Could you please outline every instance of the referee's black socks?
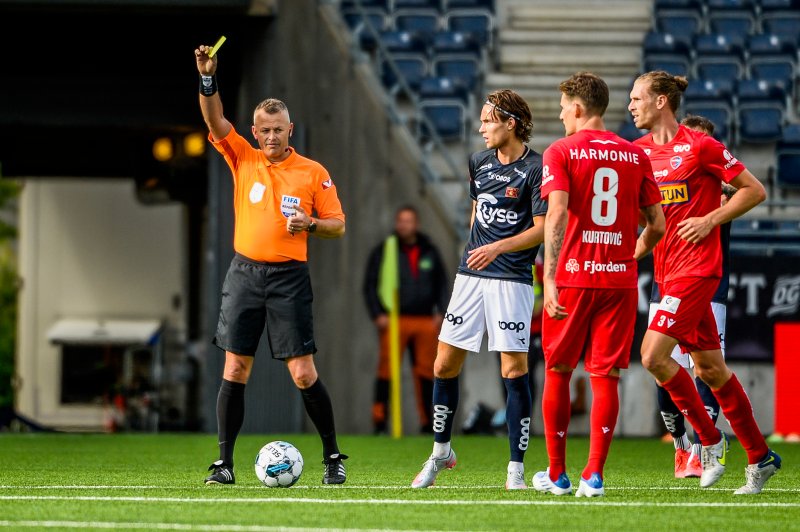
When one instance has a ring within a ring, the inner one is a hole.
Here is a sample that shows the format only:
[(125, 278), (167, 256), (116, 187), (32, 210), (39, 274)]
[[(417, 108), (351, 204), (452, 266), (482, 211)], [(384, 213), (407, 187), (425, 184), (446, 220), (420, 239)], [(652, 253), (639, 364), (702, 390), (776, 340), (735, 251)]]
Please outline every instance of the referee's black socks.
[(245, 384), (223, 379), (218, 392), (217, 405), (218, 440), (220, 451), (220, 459), (232, 468), (235, 442), (242, 425), (244, 417), (244, 398)]
[(312, 386), (305, 389), (300, 389), (306, 411), (317, 430), (321, 438), (323, 447), (323, 455), (326, 460), (333, 455), (338, 455), (339, 451), (336, 436), (333, 412), (331, 400), (326, 388), (319, 377)]

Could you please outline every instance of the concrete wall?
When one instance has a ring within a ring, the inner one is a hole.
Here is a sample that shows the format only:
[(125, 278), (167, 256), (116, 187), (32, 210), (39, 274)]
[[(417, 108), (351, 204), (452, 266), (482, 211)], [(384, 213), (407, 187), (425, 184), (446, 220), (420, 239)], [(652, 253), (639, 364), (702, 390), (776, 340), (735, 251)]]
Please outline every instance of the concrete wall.
[(20, 378), (17, 406), (20, 412), (45, 425), (89, 429), (102, 428), (103, 408), (97, 405), (60, 405), (61, 350), (47, 341), (47, 332), (59, 318), (163, 319), (172, 331), (183, 331), (185, 320), (183, 309), (173, 307), (174, 298), (185, 301), (184, 275), (185, 266), (183, 213), (179, 205), (145, 206), (137, 203), (133, 180), (103, 179), (88, 180), (35, 178), (26, 180), (20, 200), (20, 231), (19, 267), (22, 283), (19, 312), (19, 338), (17, 352), (17, 372)]

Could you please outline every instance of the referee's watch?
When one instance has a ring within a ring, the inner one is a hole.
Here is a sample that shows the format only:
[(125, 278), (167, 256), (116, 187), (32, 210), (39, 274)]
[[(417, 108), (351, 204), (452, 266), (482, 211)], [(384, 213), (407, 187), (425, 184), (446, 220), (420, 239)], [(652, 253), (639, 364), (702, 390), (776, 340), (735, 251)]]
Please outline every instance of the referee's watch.
[(306, 231), (310, 233), (314, 233), (317, 229), (317, 224), (312, 218), (311, 221), (308, 226), (307, 225)]

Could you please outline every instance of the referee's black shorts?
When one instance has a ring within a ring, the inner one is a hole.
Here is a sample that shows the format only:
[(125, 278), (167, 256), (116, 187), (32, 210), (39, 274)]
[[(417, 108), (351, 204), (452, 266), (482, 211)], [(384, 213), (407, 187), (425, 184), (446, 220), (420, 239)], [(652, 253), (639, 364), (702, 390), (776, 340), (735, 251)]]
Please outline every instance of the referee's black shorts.
[(273, 359), (283, 359), (317, 353), (313, 333), (312, 306), (313, 297), (308, 268), (305, 262), (293, 261), (274, 263), (257, 262), (236, 253), (232, 261), (223, 284), (220, 313), (216, 335), (213, 341), (219, 348), (241, 355), (254, 356), (262, 334), (265, 329)]

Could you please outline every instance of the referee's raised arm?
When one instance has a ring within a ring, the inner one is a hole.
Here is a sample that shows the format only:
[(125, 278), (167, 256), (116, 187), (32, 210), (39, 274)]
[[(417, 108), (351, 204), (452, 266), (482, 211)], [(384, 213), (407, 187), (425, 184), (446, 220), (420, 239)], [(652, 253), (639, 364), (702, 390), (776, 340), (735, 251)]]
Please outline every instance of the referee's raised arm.
[(201, 111), (205, 122), (214, 140), (218, 141), (226, 137), (233, 127), (223, 114), (222, 103), (218, 93), (216, 74), (218, 55), (210, 58), (208, 54), (211, 50), (211, 46), (201, 45), (194, 51), (197, 66), (200, 77), (199, 100)]

